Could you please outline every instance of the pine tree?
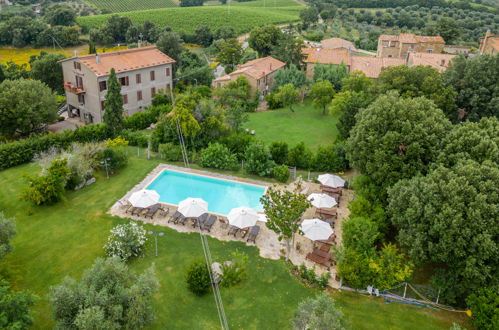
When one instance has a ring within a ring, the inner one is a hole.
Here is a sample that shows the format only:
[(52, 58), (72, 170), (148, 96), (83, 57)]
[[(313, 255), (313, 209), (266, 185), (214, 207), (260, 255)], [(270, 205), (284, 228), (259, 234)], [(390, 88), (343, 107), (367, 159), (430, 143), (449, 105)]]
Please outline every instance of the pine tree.
[(94, 42), (91, 40), (90, 39), (88, 44), (89, 50), (89, 54), (96, 54), (96, 48)]
[(123, 99), (121, 93), (121, 87), (116, 76), (114, 68), (110, 72), (109, 78), (107, 82), (107, 86), (108, 90), (105, 99), (105, 106), (104, 121), (108, 128), (109, 132), (111, 136), (117, 136), (122, 129), (124, 125), (123, 116)]

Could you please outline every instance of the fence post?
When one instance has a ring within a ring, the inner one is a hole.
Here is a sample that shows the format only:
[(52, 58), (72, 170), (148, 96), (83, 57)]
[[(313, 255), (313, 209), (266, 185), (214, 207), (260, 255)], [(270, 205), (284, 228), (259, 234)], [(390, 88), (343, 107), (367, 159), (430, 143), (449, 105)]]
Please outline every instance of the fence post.
[(405, 284), (405, 285), (403, 297), (406, 298), (407, 285), (407, 281)]
[(439, 288), (436, 301), (436, 304), (438, 304), (439, 300), (440, 290)]
[(147, 159), (150, 160), (150, 153), (151, 141), (149, 137), (148, 141), (147, 154)]
[(310, 171), (308, 171), (308, 177), (307, 181), (310, 181)]
[(140, 157), (140, 147), (137, 147), (137, 156)]

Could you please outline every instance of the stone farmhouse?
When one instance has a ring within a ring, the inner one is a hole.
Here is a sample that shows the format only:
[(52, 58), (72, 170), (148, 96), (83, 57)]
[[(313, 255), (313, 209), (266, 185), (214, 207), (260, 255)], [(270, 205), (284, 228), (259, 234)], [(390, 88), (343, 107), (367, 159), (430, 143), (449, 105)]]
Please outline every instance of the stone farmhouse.
[(228, 74), (213, 80), (212, 87), (219, 88), (227, 84), (232, 81), (235, 81), (238, 77), (242, 76), (246, 77), (250, 84), (252, 93), (258, 92), (262, 95), (264, 95), (270, 90), (274, 83), (274, 78), (277, 71), (285, 66), (285, 63), (270, 56), (262, 58), (249, 61), (241, 65), (237, 66), (236, 70)]
[(481, 38), (480, 43), (479, 54), (481, 55), (486, 54), (490, 55), (494, 55), (499, 53), (499, 35), (493, 35), (490, 31), (490, 30), (486, 32), (485, 37)]
[(77, 117), (85, 123), (99, 123), (103, 121), (104, 103), (107, 90), (107, 82), (111, 69), (115, 69), (117, 77), (121, 85), (123, 100), (124, 115), (128, 116), (140, 111), (151, 104), (153, 96), (160, 90), (166, 91), (172, 87), (172, 66), (175, 61), (154, 47), (150, 46), (90, 55), (77, 56), (59, 61), (62, 65), (65, 91), (69, 117)]
[(444, 39), (440, 36), (420, 36), (410, 33), (402, 33), (398, 35), (381, 35), (378, 40), (377, 53), (377, 57), (382, 57), (407, 58), (408, 52), (427, 53), (442, 53), (444, 49), (445, 43)]

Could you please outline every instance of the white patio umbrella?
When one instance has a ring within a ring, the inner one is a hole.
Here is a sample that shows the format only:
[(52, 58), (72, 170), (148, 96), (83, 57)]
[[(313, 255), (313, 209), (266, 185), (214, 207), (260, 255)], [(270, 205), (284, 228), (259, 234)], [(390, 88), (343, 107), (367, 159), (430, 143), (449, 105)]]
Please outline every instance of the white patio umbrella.
[(323, 174), (318, 176), (318, 180), (324, 185), (329, 186), (335, 188), (339, 187), (343, 187), (345, 184), (345, 180), (344, 180), (340, 177), (336, 175), (328, 174)]
[(227, 218), (230, 224), (239, 228), (244, 228), (254, 226), (259, 219), (259, 214), (254, 210), (250, 208), (242, 206), (244, 207), (233, 208), (228, 214)]
[(198, 198), (187, 198), (179, 203), (178, 210), (181, 214), (188, 218), (193, 218), (198, 217), (202, 214), (207, 212), (208, 210), (208, 203), (202, 199)]
[(267, 218), (266, 214), (262, 213), (259, 213), (258, 216), (258, 218), (259, 216), (258, 221), (265, 222), (269, 221), (268, 220), (268, 216)]
[(300, 228), (304, 235), (304, 236), (312, 240), (325, 240), (329, 238), (333, 232), (332, 228), (328, 223), (323, 221), (319, 219), (307, 219), (302, 222)]
[(336, 205), (338, 205), (337, 204), (336, 200), (332, 197), (326, 194), (312, 193), (307, 198), (311, 203), (314, 206), (318, 208), (330, 208)]
[(132, 206), (137, 207), (145, 208), (155, 204), (158, 203), (160, 196), (155, 190), (149, 190), (143, 189), (133, 193), (128, 199)]

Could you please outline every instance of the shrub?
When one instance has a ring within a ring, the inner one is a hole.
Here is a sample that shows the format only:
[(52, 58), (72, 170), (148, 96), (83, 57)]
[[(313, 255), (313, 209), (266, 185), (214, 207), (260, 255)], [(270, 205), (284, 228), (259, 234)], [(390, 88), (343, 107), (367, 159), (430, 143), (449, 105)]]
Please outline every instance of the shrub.
[(241, 132), (234, 132), (230, 134), (220, 138), (219, 142), (227, 146), (231, 153), (236, 154), (238, 160), (244, 160), (245, 152), (248, 146), (255, 140), (254, 136), (247, 133)]
[(232, 259), (230, 263), (229, 262), (221, 264), (222, 276), (222, 280), (221, 285), (225, 287), (230, 287), (235, 285), (247, 278), (248, 270), (248, 255), (236, 251), (231, 254)]
[(329, 147), (319, 147), (314, 157), (312, 166), (315, 171), (330, 172), (337, 172), (346, 171), (348, 168), (348, 161), (346, 157), (344, 146), (344, 142), (341, 142)]
[(238, 163), (237, 159), (235, 155), (230, 153), (229, 149), (225, 146), (219, 143), (210, 143), (209, 146), (201, 151), (201, 158), (200, 165), (203, 167), (207, 167), (221, 169), (229, 169), (234, 170), (238, 168)]
[(180, 161), (183, 159), (181, 147), (172, 143), (167, 143), (163, 144), (160, 144), (158, 149), (159, 149), (160, 156), (167, 161)]
[(121, 260), (126, 262), (131, 257), (136, 257), (141, 255), (145, 244), (147, 240), (146, 231), (144, 227), (134, 222), (130, 222), (130, 223), (118, 225), (111, 229), (111, 234), (108, 238), (108, 240), (104, 248), (108, 256), (113, 257), (119, 257)]
[(119, 169), (120, 169), (126, 166), (128, 162), (128, 157), (126, 149), (117, 147), (107, 147), (100, 152), (98, 159), (101, 162), (102, 167), (106, 166), (105, 164), (102, 164), (105, 161), (107, 164), (107, 169), (109, 171), (112, 173)]
[(313, 161), (313, 155), (309, 148), (308, 149), (302, 141), (294, 147), (289, 150), (288, 157), (288, 165), (296, 167), (302, 169), (309, 169)]
[(323, 289), (327, 288), (329, 281), (330, 277), (331, 279), (331, 275), (329, 272), (325, 272), (327, 273), (324, 273), (319, 277), (318, 282), (319, 287)]
[(190, 265), (186, 273), (186, 280), (189, 290), (195, 294), (201, 296), (205, 294), (209, 291), (211, 284), (210, 276), (208, 267), (204, 261), (197, 261)]
[(105, 146), (108, 147), (117, 147), (128, 146), (129, 142), (124, 139), (120, 136), (117, 137), (113, 139), (107, 139), (104, 143)]
[(478, 329), (499, 329), (499, 297), (497, 294), (497, 289), (489, 288), (479, 288), (476, 292), (469, 295), (466, 301), (473, 314), (472, 322), (476, 327)]
[(271, 109), (278, 109), (283, 107), (283, 104), (280, 99), (276, 97), (276, 92), (271, 92), (273, 93), (269, 93), (265, 96), (265, 100), (267, 101), (268, 108)]
[(273, 142), (270, 146), (269, 150), (272, 160), (277, 164), (281, 165), (286, 163), (288, 156), (288, 144), (285, 142)]
[(52, 162), (51, 166), (47, 169), (47, 173), (34, 177), (27, 177), (29, 181), (29, 187), (23, 192), (22, 196), (25, 200), (30, 201), (37, 205), (48, 204), (53, 204), (60, 200), (63, 196), (65, 188), (66, 182), (70, 175), (70, 171), (67, 166), (67, 159), (57, 159)]
[(285, 165), (278, 165), (273, 168), (273, 177), (280, 182), (284, 182), (283, 183), (287, 182), (290, 176), (290, 172), (287, 166)]
[(261, 176), (270, 176), (275, 165), (275, 163), (270, 160), (270, 155), (265, 147), (262, 143), (258, 142), (249, 145), (246, 151), (246, 155), (245, 168), (247, 172), (251, 174), (255, 174)]
[(135, 131), (128, 129), (121, 131), (120, 135), (129, 142), (129, 145), (141, 147), (147, 147), (150, 136), (148, 132), (140, 131)]

